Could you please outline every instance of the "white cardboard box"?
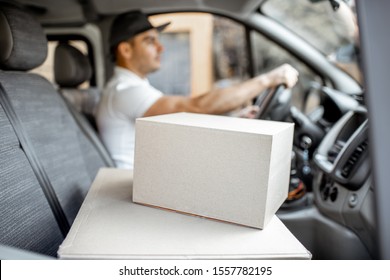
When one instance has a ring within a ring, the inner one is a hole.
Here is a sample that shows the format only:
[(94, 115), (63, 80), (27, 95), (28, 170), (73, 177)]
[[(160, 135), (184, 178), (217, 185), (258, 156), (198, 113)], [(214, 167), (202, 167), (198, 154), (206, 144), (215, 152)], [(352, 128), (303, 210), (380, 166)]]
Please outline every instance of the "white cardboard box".
[(294, 124), (287, 123), (188, 113), (178, 113), (137, 119), (136, 132), (133, 201), (139, 203), (248, 226), (263, 229), (287, 197), (289, 181)]
[(252, 228), (217, 222), (199, 217), (187, 215), (180, 215), (176, 213), (136, 204), (132, 202), (132, 172), (127, 170), (103, 168), (99, 172), (91, 187), (85, 200), (66, 238), (60, 247), (58, 253), (59, 259), (311, 259), (311, 254), (293, 235), (275, 215), (264, 230), (259, 230)]

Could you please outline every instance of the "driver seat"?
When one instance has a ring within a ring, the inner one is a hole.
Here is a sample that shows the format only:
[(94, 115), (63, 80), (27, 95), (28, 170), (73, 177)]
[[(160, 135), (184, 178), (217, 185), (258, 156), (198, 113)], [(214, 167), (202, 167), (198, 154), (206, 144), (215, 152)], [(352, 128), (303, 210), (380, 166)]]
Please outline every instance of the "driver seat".
[(0, 244), (6, 245), (47, 255), (56, 256), (56, 251), (74, 220), (94, 178), (100, 168), (108, 166), (101, 155), (82, 130), (71, 114), (62, 98), (52, 84), (41, 76), (28, 71), (40, 65), (45, 60), (47, 52), (47, 39), (39, 23), (26, 11), (20, 7), (7, 2), (0, 2), (0, 30), (2, 30), (2, 39), (0, 43), (0, 155), (0, 209), (1, 213), (0, 232)]

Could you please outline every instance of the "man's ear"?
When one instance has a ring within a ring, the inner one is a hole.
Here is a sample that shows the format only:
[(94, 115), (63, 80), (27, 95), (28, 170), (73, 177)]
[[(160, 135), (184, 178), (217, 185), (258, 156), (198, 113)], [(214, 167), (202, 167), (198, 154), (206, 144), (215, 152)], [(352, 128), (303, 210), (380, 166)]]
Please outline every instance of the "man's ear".
[(120, 42), (117, 48), (117, 54), (122, 57), (127, 59), (131, 58), (133, 50), (132, 49), (132, 45), (127, 42)]

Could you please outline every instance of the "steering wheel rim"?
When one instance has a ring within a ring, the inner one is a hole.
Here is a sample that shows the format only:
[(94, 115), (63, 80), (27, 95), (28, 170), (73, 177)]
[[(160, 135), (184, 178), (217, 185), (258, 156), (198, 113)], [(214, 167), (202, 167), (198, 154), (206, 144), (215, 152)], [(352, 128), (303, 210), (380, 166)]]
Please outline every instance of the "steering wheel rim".
[(271, 105), (275, 105), (278, 99), (283, 93), (287, 88), (284, 84), (280, 84), (275, 87), (266, 89), (266, 90), (259, 94), (254, 103), (254, 105), (259, 107), (259, 110), (256, 116), (257, 119), (264, 119), (270, 112), (273, 106)]

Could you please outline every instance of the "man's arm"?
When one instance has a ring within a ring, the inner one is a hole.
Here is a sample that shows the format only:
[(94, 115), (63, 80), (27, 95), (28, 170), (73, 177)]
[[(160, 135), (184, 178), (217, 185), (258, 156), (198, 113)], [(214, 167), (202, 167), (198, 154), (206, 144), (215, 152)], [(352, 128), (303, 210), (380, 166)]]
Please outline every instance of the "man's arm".
[(285, 64), (265, 74), (258, 76), (239, 84), (230, 87), (217, 89), (213, 90), (209, 93), (195, 97), (169, 96), (165, 96), (160, 98), (145, 112), (144, 117), (149, 116), (180, 112), (186, 112), (212, 114), (223, 114), (238, 108), (254, 98), (265, 89), (276, 86), (280, 84), (284, 84), (288, 87), (294, 86), (297, 80), (298, 72), (289, 65)]

